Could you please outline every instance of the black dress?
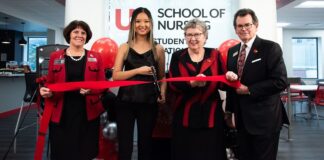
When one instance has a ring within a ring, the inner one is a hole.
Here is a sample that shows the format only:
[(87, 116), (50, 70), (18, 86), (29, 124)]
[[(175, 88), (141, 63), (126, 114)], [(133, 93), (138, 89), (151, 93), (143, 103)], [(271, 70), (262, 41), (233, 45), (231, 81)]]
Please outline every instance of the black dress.
[[(123, 87), (120, 87), (117, 95), (118, 99), (115, 106), (116, 113), (117, 127), (119, 147), (119, 154), (118, 156), (119, 160), (131, 160), (133, 149), (133, 135), (134, 123), (137, 122), (138, 150), (138, 160), (151, 160), (152, 146), (152, 135), (153, 129), (155, 124), (158, 111), (157, 104), (157, 95), (156, 86), (152, 83), (147, 84), (135, 85)], [(152, 49), (146, 52), (141, 54), (130, 48), (127, 57), (125, 61), (124, 60), (125, 71), (144, 66), (156, 66)], [(154, 80), (152, 75), (135, 75), (127, 80), (152, 81)]]
[[(69, 160), (73, 159), (84, 160), (90, 160), (96, 157), (98, 153), (99, 118), (88, 122), (86, 111), (85, 96), (81, 95), (79, 90), (73, 91), (65, 92), (64, 97), (63, 113), (59, 124), (50, 122), (50, 128), (49, 135), (50, 139), (51, 159), (54, 160)], [(66, 71), (66, 82), (80, 81), (84, 81), (84, 73), (86, 60), (85, 56), (79, 61), (74, 61), (67, 55), (65, 59)]]

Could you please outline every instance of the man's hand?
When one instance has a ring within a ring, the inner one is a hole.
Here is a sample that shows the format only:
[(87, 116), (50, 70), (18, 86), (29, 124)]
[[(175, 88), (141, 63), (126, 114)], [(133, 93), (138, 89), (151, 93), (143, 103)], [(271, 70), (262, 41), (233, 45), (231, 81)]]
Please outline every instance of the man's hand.
[(250, 91), (249, 91), (248, 87), (242, 84), (241, 85), (240, 87), (236, 89), (236, 93), (242, 95), (249, 95), (250, 93)]
[(229, 71), (228, 72), (227, 71), (225, 75), (227, 80), (230, 81), (234, 81), (238, 80), (238, 78), (237, 74), (233, 73), (235, 72)]

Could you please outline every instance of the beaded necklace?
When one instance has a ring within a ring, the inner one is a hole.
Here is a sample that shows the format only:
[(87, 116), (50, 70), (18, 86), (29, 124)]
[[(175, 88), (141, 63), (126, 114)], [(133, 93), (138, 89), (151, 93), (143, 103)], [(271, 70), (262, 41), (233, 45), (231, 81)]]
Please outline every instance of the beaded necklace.
[(83, 49), (83, 52), (82, 52), (80, 57), (78, 58), (74, 58), (71, 53), (69, 49), (66, 50), (68, 56), (74, 61), (80, 61), (83, 57), (85, 55), (85, 51)]

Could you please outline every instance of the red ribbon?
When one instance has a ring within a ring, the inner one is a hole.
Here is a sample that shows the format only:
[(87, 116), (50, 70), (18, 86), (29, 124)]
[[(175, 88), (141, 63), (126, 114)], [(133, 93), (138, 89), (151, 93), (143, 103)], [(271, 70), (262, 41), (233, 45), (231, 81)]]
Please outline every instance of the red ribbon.
[(200, 81), (207, 81), (218, 82), (222, 82), (232, 87), (236, 88), (240, 87), (241, 83), (238, 81), (231, 82), (227, 80), (226, 79), (225, 75), (218, 75), (220, 76), (215, 76), (199, 77), (178, 77), (170, 78), (162, 80), (161, 81), (171, 82), (182, 81), (193, 81), (191, 80)]
[(51, 91), (58, 92), (70, 91), (75, 90), (79, 90), (80, 88), (91, 89), (102, 89), (118, 87), (127, 86), (144, 84), (146, 83), (150, 83), (152, 82), (144, 81), (84, 81), (80, 82), (71, 82), (59, 83), (51, 84), (47, 86)]
[[(154, 82), (142, 81), (84, 81), (82, 82), (73, 82), (57, 83), (48, 85), (47, 87), (51, 89), (52, 91), (57, 92), (61, 92), (75, 90), (79, 90), (80, 88), (93, 89), (103, 89), (117, 87), (136, 85), (144, 84), (148, 83), (152, 83)], [(53, 109), (52, 107), (45, 106), (43, 114), (41, 121), (36, 144), (35, 155), (34, 159), (37, 160), (41, 160), (44, 147), (46, 132), (48, 128), (48, 124), (49, 124)], [(221, 75), (219, 76), (196, 77), (179, 77), (164, 79), (160, 81), (170, 82), (189, 81), (195, 80), (198, 81), (203, 81), (222, 82), (232, 87), (237, 88), (241, 85), (239, 81), (231, 82), (226, 80), (225, 75)]]
[[(48, 85), (47, 87), (56, 92), (61, 92), (75, 90), (79, 90), (80, 88), (93, 89), (102, 89), (118, 87), (126, 86), (137, 85), (148, 83), (152, 83), (154, 82), (144, 81), (83, 81), (81, 82), (73, 82), (57, 83)], [(241, 85), (239, 81), (231, 82), (226, 80), (225, 76), (223, 75), (219, 75), (221, 76), (217, 76), (197, 77), (179, 77), (171, 78), (160, 80), (161, 81), (169, 82), (186, 81), (196, 80), (197, 81), (205, 81), (222, 82), (232, 87), (237, 88)]]
[[(50, 120), (50, 118), (53, 112), (53, 106), (49, 105), (44, 108), (43, 116), (41, 118), (40, 127), (38, 133), (37, 139), (35, 152), (34, 159), (37, 160), (42, 160), (42, 155), (44, 147), (46, 134)], [(45, 104), (47, 100), (48, 102), (48, 99), (45, 99)]]

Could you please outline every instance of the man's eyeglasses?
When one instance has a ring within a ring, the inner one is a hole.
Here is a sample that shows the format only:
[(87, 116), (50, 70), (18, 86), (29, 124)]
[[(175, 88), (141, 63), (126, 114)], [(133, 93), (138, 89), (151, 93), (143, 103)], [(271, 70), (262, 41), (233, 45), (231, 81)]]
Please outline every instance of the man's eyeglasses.
[(238, 25), (235, 27), (242, 30), (245, 29), (250, 29), (251, 28), (253, 24), (251, 23), (247, 23), (247, 24), (242, 25)]
[(191, 38), (195, 37), (195, 39), (199, 39), (203, 33), (195, 33), (193, 34), (189, 33), (185, 33), (185, 37), (188, 39), (193, 39)]

